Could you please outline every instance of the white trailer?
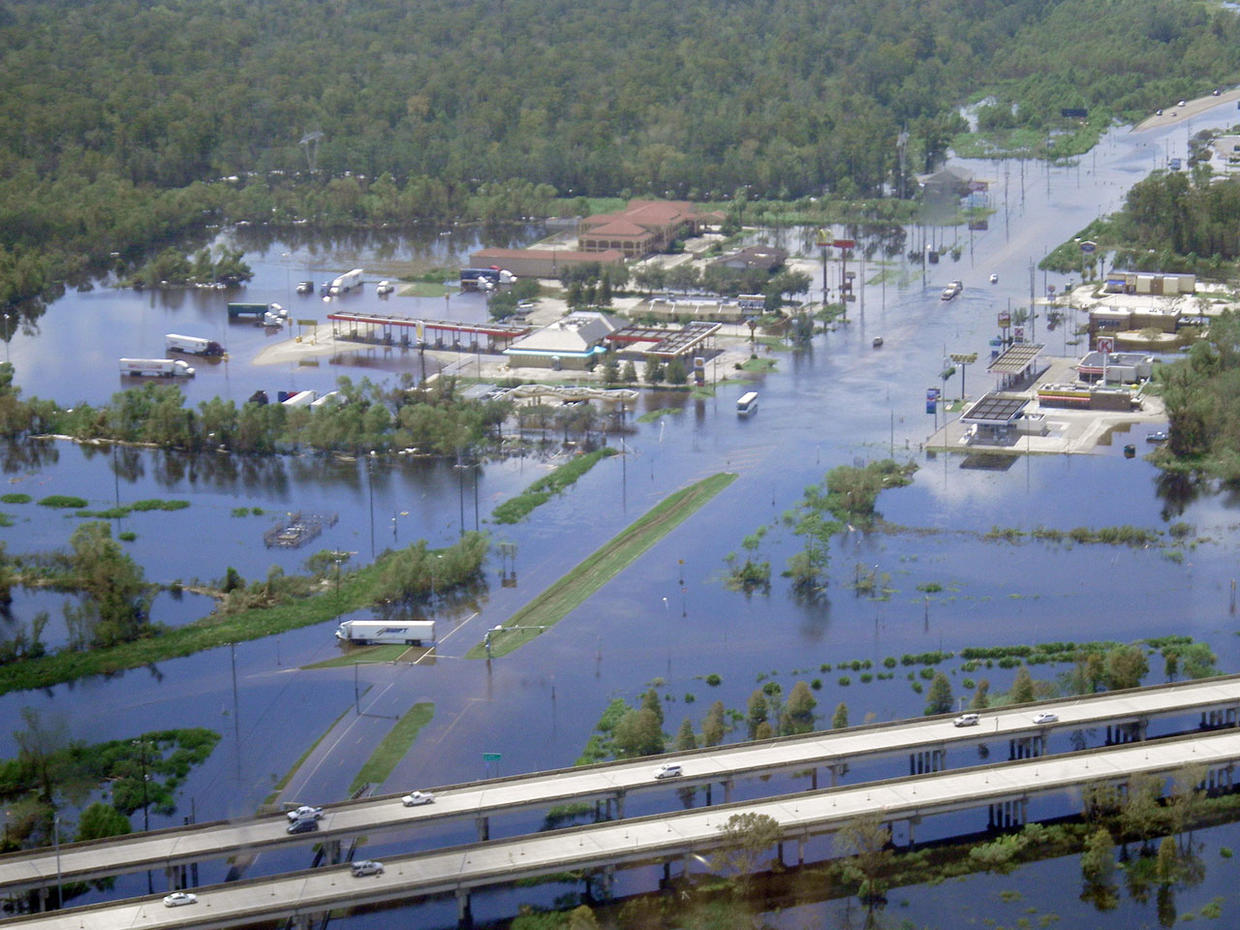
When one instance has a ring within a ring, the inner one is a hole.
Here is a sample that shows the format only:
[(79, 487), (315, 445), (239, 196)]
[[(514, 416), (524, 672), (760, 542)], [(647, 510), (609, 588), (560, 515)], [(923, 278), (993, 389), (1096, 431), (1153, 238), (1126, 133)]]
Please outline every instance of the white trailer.
[(340, 623), (335, 635), (338, 640), (361, 645), (372, 644), (396, 644), (415, 645), (432, 644), (435, 640), (435, 622), (431, 620), (347, 620)]
[(298, 407), (311, 405), (317, 398), (317, 393), (311, 389), (290, 393), (281, 403), (287, 407)]
[(362, 284), (363, 269), (359, 268), (355, 268), (336, 278), (331, 282), (328, 293), (331, 297), (348, 292), (349, 290)]
[(119, 364), (121, 374), (129, 376), (178, 377), (192, 377), (195, 373), (195, 369), (191, 367), (184, 361), (179, 359), (121, 358)]
[(217, 357), (225, 354), (223, 346), (216, 341), (200, 337), (170, 333), (165, 335), (165, 346), (166, 352), (174, 352), (212, 357)]
[(342, 398), (339, 391), (332, 391), (318, 397), (310, 403), (309, 407), (316, 408), (320, 408), (341, 402)]

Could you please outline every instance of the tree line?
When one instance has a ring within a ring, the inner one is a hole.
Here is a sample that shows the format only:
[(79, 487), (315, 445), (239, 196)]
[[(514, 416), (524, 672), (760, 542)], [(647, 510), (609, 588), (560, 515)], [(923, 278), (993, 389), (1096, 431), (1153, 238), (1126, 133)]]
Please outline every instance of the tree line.
[(0, 362), (0, 436), (13, 437), (36, 434), (59, 434), (83, 441), (98, 440), (152, 444), (163, 448), (187, 451), (222, 450), (245, 454), (272, 454), (302, 449), (356, 453), (414, 448), (431, 455), (461, 455), (476, 449), (493, 437), (510, 410), (510, 401), (463, 398), (453, 378), (438, 379), (425, 386), (411, 389), (407, 375), (391, 390), (364, 379), (356, 384), (345, 375), (338, 379), (338, 402), (322, 408), (289, 408), (257, 396), (241, 405), (216, 397), (187, 408), (183, 391), (175, 384), (150, 383), (114, 394), (110, 404), (99, 406), (81, 403), (69, 409), (39, 398), (23, 400), (13, 382), (12, 365)]
[(945, 3), (851, 0), (824, 5), (801, 0), (775, 7), (708, 0), (633, 0), (599, 9), (532, 0), (423, 4), (414, 10), (393, 0), (307, 9), (293, 0), (144, 5), (134, 0), (95, 0), (82, 4), (14, 0), (0, 9), (0, 156), (0, 302), (47, 293), (110, 268), (138, 264), (148, 251), (222, 223), (378, 225), (464, 217), (483, 220), (543, 216), (552, 197), (644, 195), (719, 201), (746, 194), (775, 198), (911, 194), (910, 175), (931, 166), (966, 126), (954, 107), (972, 94), (989, 92), (983, 123), (1059, 131), (1063, 107), (1083, 107), (1127, 118), (1221, 82), (1240, 68), (1240, 25), (1231, 10), (1129, 0), (1094, 6), (1081, 0), (953, 0)]

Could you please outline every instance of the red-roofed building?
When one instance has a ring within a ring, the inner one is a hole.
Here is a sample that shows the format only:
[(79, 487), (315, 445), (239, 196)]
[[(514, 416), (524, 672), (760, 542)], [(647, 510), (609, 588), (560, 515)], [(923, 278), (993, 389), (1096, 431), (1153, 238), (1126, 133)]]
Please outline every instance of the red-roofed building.
[(723, 222), (723, 215), (712, 212), (699, 213), (691, 203), (678, 201), (655, 201), (633, 200), (624, 211), (610, 214), (599, 214), (584, 218), (578, 224), (578, 246), (581, 251), (588, 252), (618, 251), (627, 259), (638, 259), (652, 253), (667, 250), (675, 239), (697, 233), (702, 225)]

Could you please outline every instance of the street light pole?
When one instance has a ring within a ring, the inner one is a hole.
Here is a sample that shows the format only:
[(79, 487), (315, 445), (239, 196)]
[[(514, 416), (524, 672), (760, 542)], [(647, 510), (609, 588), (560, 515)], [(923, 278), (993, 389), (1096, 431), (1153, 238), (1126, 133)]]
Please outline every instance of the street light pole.
[[(147, 767), (146, 740), (140, 739), (132, 742), (139, 747), (143, 789), (143, 832), (149, 832), (149, 801), (148, 782), (149, 778)], [(147, 872), (148, 886), (148, 894), (153, 893), (153, 881), (151, 872), (148, 868)]]
[(59, 841), (59, 813), (54, 814), (54, 837), (57, 873), (57, 909), (63, 907), (63, 899), (62, 874)]

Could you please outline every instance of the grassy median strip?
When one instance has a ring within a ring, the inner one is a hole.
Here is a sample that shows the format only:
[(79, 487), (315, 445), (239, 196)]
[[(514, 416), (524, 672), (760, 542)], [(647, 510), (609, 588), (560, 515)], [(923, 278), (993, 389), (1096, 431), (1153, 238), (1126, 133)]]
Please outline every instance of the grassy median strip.
[(419, 732), (433, 718), (434, 704), (425, 702), (416, 704), (404, 714), (375, 750), (354, 779), (350, 787), (351, 795), (367, 784), (379, 785), (386, 781), (398, 762), (407, 754)]
[(496, 523), (509, 524), (518, 522), (543, 503), (573, 484), (603, 458), (617, 454), (616, 450), (608, 447), (578, 456), (531, 484), (525, 491), (496, 507), (492, 516)]
[[(491, 633), (491, 656), (500, 656), (511, 652), (530, 640), (545, 628), (555, 624), (738, 477), (733, 473), (718, 473), (672, 494), (575, 567), (502, 625), (521, 628)], [(481, 643), (470, 649), (466, 658), (486, 658), (486, 648)]]
[(351, 666), (355, 664), (370, 664), (395, 662), (411, 648), (403, 644), (386, 644), (384, 645), (360, 646), (352, 646), (344, 654), (325, 660), (302, 666), (303, 669), (319, 669)]

